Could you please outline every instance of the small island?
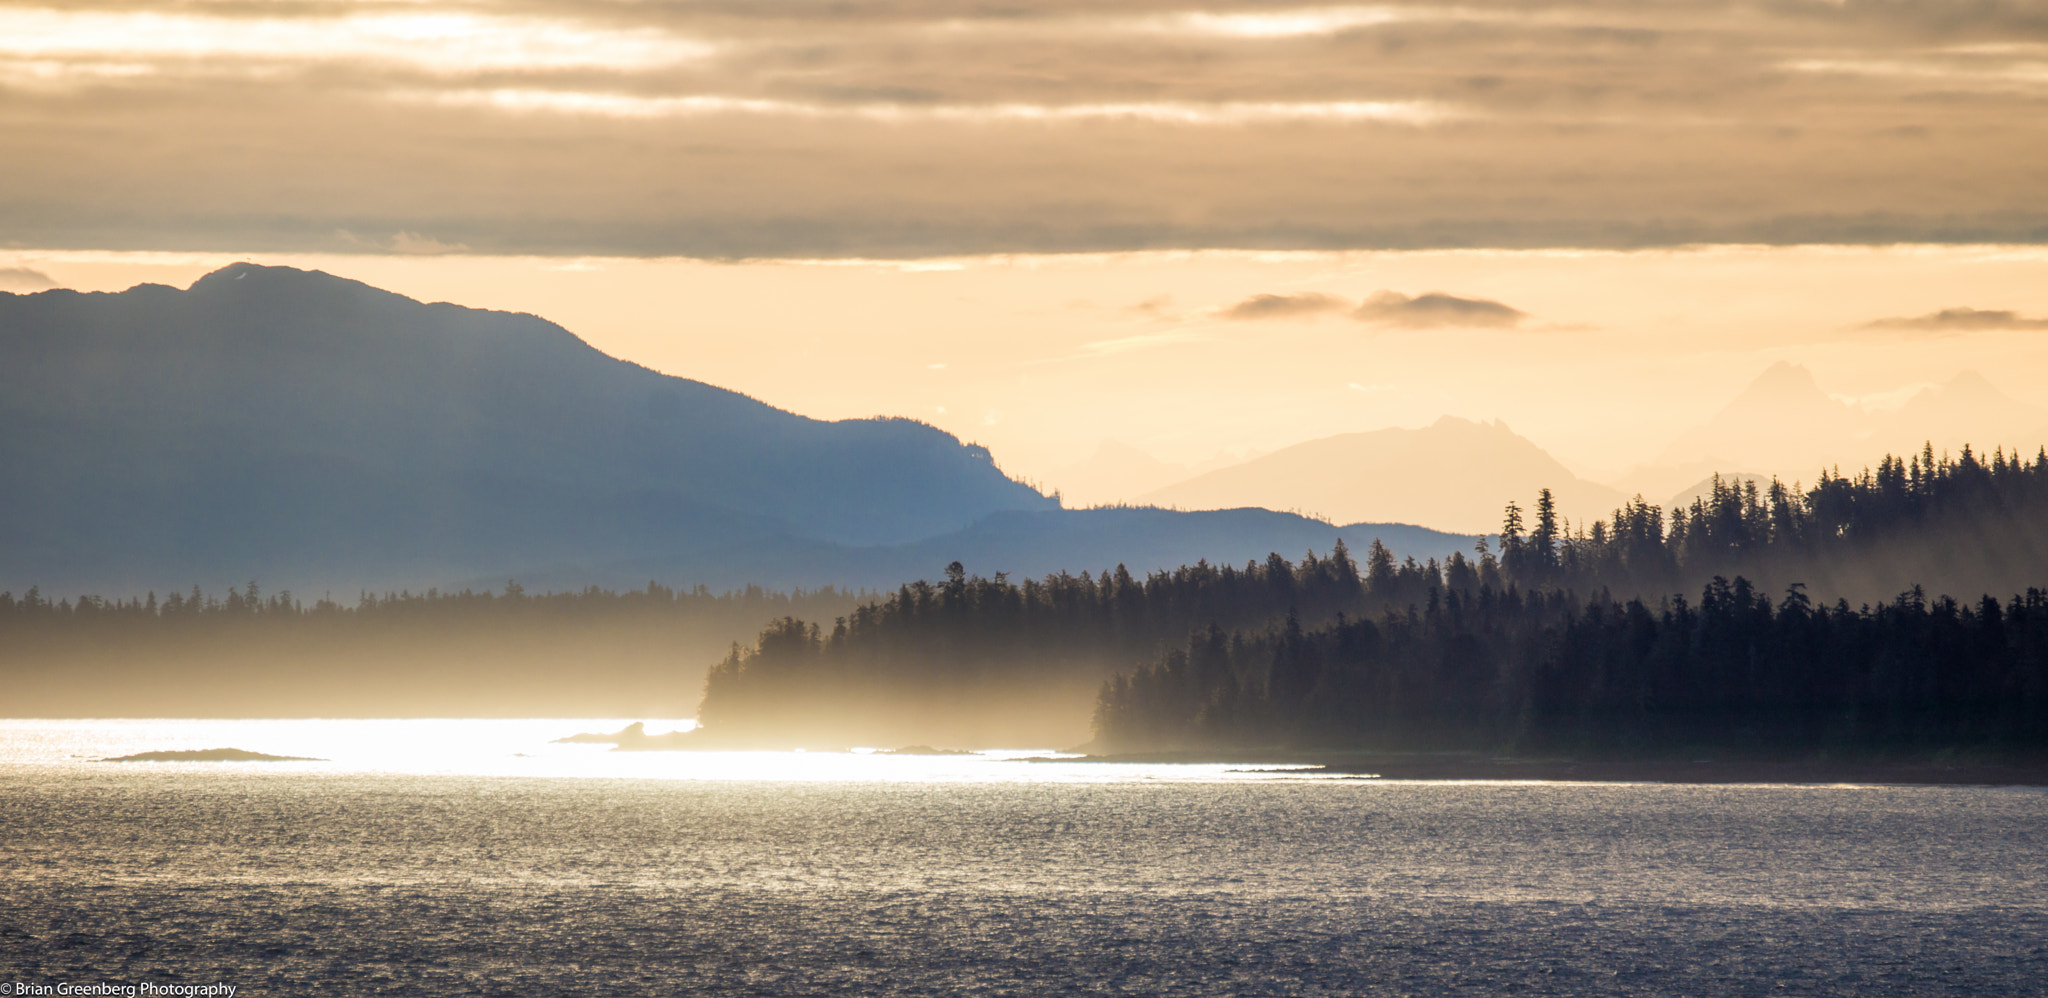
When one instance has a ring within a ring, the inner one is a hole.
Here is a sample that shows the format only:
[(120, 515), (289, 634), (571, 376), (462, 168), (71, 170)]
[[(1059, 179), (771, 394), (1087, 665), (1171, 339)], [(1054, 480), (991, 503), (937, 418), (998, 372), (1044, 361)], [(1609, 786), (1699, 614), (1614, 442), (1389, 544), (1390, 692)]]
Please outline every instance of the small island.
[(261, 762), (328, 761), (317, 758), (273, 755), (230, 747), (196, 750), (170, 750), (147, 752), (95, 760), (102, 762)]
[(644, 722), (635, 722), (618, 731), (609, 733), (593, 732), (580, 733), (553, 740), (557, 744), (610, 744), (617, 751), (675, 750), (699, 748), (728, 747), (707, 745), (701, 736), (692, 740), (693, 731), (677, 731), (659, 735), (647, 735)]

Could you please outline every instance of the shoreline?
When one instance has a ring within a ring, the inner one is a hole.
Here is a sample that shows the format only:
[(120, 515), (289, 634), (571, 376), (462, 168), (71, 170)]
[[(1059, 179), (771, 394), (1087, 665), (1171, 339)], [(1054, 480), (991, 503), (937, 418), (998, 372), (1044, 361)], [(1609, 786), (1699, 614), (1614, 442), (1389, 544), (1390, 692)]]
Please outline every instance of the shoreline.
[(1531, 781), (1556, 782), (1649, 782), (1683, 784), (1772, 784), (1795, 785), (1840, 784), (1972, 786), (2048, 786), (2048, 759), (1952, 760), (1798, 759), (1648, 760), (1489, 757), (1472, 754), (1314, 752), (1293, 750), (1266, 752), (1189, 752), (1088, 755), (1076, 758), (1029, 760), (1044, 763), (1198, 763), (1255, 766), (1313, 766), (1304, 773), (1373, 777), (1386, 780)]
[[(1903, 757), (1716, 758), (1506, 757), (1473, 752), (1380, 752), (1294, 749), (1089, 753), (1086, 746), (1065, 751), (1085, 754), (1021, 758), (1014, 761), (1036, 764), (1201, 764), (1245, 767), (1299, 767), (1303, 774), (1401, 780), (1574, 782), (1821, 785), (1830, 784), (2048, 787), (2048, 756), (1987, 757), (1982, 755)], [(638, 721), (619, 732), (572, 734), (555, 742), (610, 744), (615, 751), (791, 751), (796, 747), (778, 742), (730, 741), (709, 737), (701, 729), (648, 736)], [(885, 755), (956, 755), (970, 752), (919, 745), (879, 752)], [(828, 753), (851, 749), (813, 745), (804, 750)]]

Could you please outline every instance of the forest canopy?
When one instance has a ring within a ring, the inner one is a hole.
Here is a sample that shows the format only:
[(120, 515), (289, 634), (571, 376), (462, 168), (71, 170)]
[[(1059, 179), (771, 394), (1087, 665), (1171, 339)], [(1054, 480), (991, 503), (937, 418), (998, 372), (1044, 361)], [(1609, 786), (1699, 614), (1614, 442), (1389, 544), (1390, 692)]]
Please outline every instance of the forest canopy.
[[(1986, 461), (1966, 448), (1958, 457), (1891, 457), (1858, 476), (1823, 472), (1812, 487), (1718, 481), (1689, 507), (1666, 512), (1638, 497), (1599, 521), (1574, 526), (1559, 516), (1547, 490), (1527, 510), (1510, 503), (1497, 544), (1419, 564), (1374, 545), (1361, 566), (1346, 549), (1226, 567), (1200, 563), (1136, 578), (1124, 568), (1017, 582), (971, 577), (955, 562), (943, 583), (914, 582), (825, 628), (790, 616), (767, 628), (753, 647), (737, 647), (708, 675), (699, 716), (705, 742), (855, 744), (1079, 737), (1071, 691), (1094, 683), (1097, 746), (1130, 750), (1227, 742), (1307, 742), (1483, 748), (1564, 744), (1621, 749), (1764, 738), (1782, 746), (2039, 742), (2039, 595), (2048, 519), (2048, 450), (2028, 461), (1997, 451)], [(1964, 602), (1927, 596), (1934, 585), (1977, 595)]]

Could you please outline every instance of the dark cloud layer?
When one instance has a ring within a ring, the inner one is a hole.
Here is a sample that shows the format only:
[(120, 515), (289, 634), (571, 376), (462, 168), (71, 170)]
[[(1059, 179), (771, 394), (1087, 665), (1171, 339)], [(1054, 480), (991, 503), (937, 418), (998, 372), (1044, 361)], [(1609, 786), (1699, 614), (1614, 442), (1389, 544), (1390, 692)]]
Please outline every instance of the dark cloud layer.
[(1351, 6), (1030, 0), (997, 8), (959, 0), (597, 5), (556, 2), (62, 4), (0, 2), (0, 230), (17, 245), (57, 248), (389, 252), (399, 232), (407, 247), (481, 252), (725, 256), (893, 256), (1061, 250), (1641, 247), (1704, 243), (2048, 242), (2048, 7), (2016, 2), (1693, 0), (1651, 5), (1600, 0)]
[(1921, 316), (1880, 319), (1866, 324), (1865, 328), (1938, 334), (1951, 334), (1980, 331), (2019, 330), (2048, 330), (2048, 318), (2027, 318), (2008, 310), (1984, 310), (1958, 306)]
[(1524, 312), (1493, 300), (1459, 297), (1439, 292), (1430, 292), (1412, 297), (1383, 289), (1368, 297), (1352, 315), (1363, 322), (1403, 328), (1466, 327), (1485, 328), (1513, 327), (1527, 317)]

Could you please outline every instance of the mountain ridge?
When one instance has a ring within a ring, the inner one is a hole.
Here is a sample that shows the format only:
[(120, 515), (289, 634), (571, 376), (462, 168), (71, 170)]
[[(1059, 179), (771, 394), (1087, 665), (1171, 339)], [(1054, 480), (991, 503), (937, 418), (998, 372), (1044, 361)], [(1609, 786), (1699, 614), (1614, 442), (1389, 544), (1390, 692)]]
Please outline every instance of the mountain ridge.
[[(1001, 511), (962, 530), (901, 545), (855, 549), (786, 536), (742, 550), (714, 551), (677, 558), (646, 558), (622, 563), (544, 568), (520, 580), (531, 587), (570, 589), (591, 585), (629, 588), (653, 579), (688, 579), (718, 587), (771, 579), (784, 588), (829, 585), (888, 589), (914, 579), (936, 579), (953, 560), (979, 575), (1037, 579), (1051, 574), (1107, 571), (1121, 565), (1136, 573), (1171, 570), (1203, 560), (1215, 565), (1260, 561), (1277, 552), (1293, 559), (1310, 550), (1326, 554), (1340, 539), (1361, 559), (1376, 539), (1401, 558), (1444, 559), (1453, 551), (1469, 552), (1482, 535), (1441, 531), (1409, 524), (1364, 522), (1339, 525), (1262, 507), (1187, 512), (1140, 505), (1047, 511)], [(478, 577), (465, 583), (487, 588), (505, 580)]]
[(34, 575), (47, 584), (70, 567), (117, 582), (148, 561), (163, 570), (305, 577), (332, 565), (363, 581), (504, 572), (569, 554), (623, 558), (665, 546), (679, 551), (788, 532), (846, 544), (899, 543), (962, 528), (998, 509), (1051, 509), (1055, 501), (1002, 474), (987, 451), (914, 419), (813, 420), (718, 386), (662, 374), (603, 354), (560, 326), (534, 316), (420, 302), (324, 273), (238, 264), (203, 277), (186, 291), (155, 285), (90, 295), (61, 291), (0, 297), (0, 412), (15, 431), (0, 446), (11, 480), (0, 496), (11, 582)]
[(1938, 453), (1968, 444), (1987, 452), (2001, 443), (2027, 445), (2028, 430), (2048, 419), (2048, 412), (2013, 400), (1977, 371), (1967, 370), (1916, 391), (1895, 408), (1870, 408), (1826, 393), (1808, 368), (1779, 360), (1756, 377), (1736, 397), (1701, 424), (1683, 432), (1659, 452), (1652, 465), (1695, 467), (1702, 463), (1728, 468), (1739, 465), (1792, 480), (1812, 478), (1822, 467), (1858, 468), (1887, 454), (1912, 454), (1931, 444)]
[(1060, 510), (1056, 500), (1002, 473), (987, 449), (910, 418), (817, 421), (733, 391), (610, 357), (542, 317), (420, 301), (320, 272), (237, 264), (200, 278), (188, 290), (142, 284), (122, 292), (0, 294), (0, 459), (0, 588), (128, 594), (260, 580), (271, 590), (421, 589), (467, 582), (636, 586), (654, 577), (684, 585), (890, 585), (935, 574), (955, 558), (1022, 574), (1246, 558), (1386, 535), (1405, 537), (1400, 554), (1442, 555), (1472, 538), (1390, 527), (1355, 532), (1263, 510), (1221, 516)]
[[(1435, 529), (1480, 534), (1497, 531), (1507, 502), (1530, 503), (1540, 489), (1551, 488), (1563, 511), (1575, 519), (1602, 516), (1626, 500), (1617, 490), (1583, 479), (1501, 421), (1480, 422), (1447, 415), (1420, 429), (1391, 428), (1328, 436), (1305, 441), (1147, 493), (1140, 500), (1189, 510), (1245, 506), (1302, 509), (1337, 520), (1427, 524)], [(1429, 492), (1397, 491), (1388, 484), (1427, 486)]]

